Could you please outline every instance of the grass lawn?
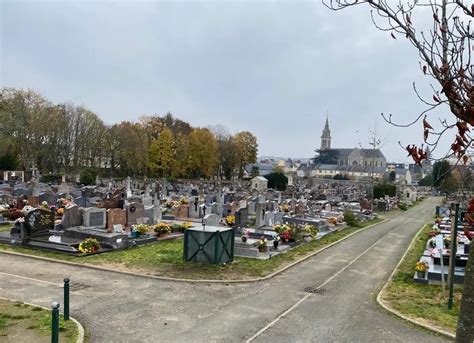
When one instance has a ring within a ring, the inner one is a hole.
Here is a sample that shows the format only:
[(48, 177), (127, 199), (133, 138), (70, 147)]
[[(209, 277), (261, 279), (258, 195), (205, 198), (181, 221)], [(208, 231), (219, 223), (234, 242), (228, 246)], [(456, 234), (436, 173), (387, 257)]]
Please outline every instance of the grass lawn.
[[(100, 265), (105, 267), (151, 275), (191, 279), (210, 279), (235, 280), (248, 279), (265, 276), (307, 255), (360, 229), (360, 227), (349, 227), (340, 231), (329, 234), (322, 238), (294, 248), (287, 252), (276, 256), (268, 260), (262, 260), (240, 257), (235, 257), (234, 262), (223, 265), (208, 265), (183, 261), (183, 239), (178, 239), (158, 242), (124, 250), (110, 252), (102, 254), (80, 257), (69, 256), (57, 253), (43, 251), (0, 244), (0, 249), (17, 252), (86, 264)], [(375, 219), (362, 224), (366, 226), (381, 221), (381, 219)]]
[[(13, 302), (6, 300), (0, 299), (0, 341), (3, 342), (51, 342), (51, 311), (17, 302)], [(59, 342), (76, 342), (79, 333), (77, 327), (73, 321), (64, 321), (61, 315), (60, 322)]]
[(449, 332), (455, 334), (459, 312), (462, 292), (462, 286), (455, 286), (454, 301), (453, 309), (449, 311), (447, 307), (448, 297), (448, 290), (443, 294), (442, 287), (437, 285), (427, 285), (417, 284), (413, 282), (413, 278), (415, 271), (415, 266), (422, 254), (426, 245), (431, 225), (425, 225), (397, 270), (392, 280), (381, 297), (386, 304), (411, 318), (419, 320), (431, 326), (437, 327)]
[(10, 232), (11, 227), (13, 227), (13, 224), (12, 224), (6, 223), (8, 224), (0, 224), (0, 232)]

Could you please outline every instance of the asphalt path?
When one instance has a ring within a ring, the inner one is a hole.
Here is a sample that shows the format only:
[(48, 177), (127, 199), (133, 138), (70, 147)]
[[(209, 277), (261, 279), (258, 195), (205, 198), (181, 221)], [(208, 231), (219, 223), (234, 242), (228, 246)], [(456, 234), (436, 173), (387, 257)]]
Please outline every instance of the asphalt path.
[(71, 315), (83, 323), (90, 335), (91, 342), (436, 342), (445, 340), (398, 319), (387, 313), (376, 304), (375, 297), (399, 261), (415, 234), (424, 223), (432, 221), (437, 200), (432, 197), (397, 217), (358, 233), (277, 276), (265, 282), (238, 284), (207, 284), (164, 281), (67, 265), (24, 257), (0, 254), (0, 296), (49, 307), (52, 301), (62, 301), (62, 279), (67, 277), (71, 278)]

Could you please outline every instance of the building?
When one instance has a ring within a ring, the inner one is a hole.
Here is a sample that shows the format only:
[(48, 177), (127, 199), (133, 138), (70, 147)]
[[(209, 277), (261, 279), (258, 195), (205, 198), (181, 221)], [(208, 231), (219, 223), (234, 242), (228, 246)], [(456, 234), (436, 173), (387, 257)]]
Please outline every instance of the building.
[(386, 168), (387, 162), (385, 157), (380, 149), (347, 148), (331, 148), (331, 138), (328, 118), (326, 118), (326, 122), (321, 137), (321, 144), (319, 152), (320, 154), (319, 158), (321, 164), (335, 164), (341, 166), (360, 166), (367, 170), (378, 168)]
[(257, 176), (252, 179), (251, 180), (251, 190), (264, 191), (266, 191), (268, 186), (268, 181), (265, 177), (261, 176)]

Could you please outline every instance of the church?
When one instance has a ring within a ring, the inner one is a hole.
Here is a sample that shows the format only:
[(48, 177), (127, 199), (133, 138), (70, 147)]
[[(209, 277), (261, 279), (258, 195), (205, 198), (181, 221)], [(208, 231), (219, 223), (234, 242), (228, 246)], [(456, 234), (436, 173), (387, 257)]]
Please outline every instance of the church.
[(320, 149), (316, 150), (318, 154), (310, 164), (302, 165), (298, 168), (297, 176), (302, 177), (315, 177), (332, 178), (338, 175), (344, 175), (352, 179), (357, 179), (371, 177), (382, 179), (386, 171), (387, 161), (380, 149), (344, 148), (331, 148), (331, 131), (329, 127), (329, 122), (327, 117), (321, 137), (321, 142)]
[(320, 164), (328, 164), (349, 167), (363, 167), (358, 169), (370, 170), (373, 167), (378, 169), (381, 168), (385, 169), (387, 161), (380, 149), (345, 148), (331, 148), (331, 132), (329, 126), (328, 118), (326, 118), (326, 122), (321, 137), (321, 145), (318, 151)]

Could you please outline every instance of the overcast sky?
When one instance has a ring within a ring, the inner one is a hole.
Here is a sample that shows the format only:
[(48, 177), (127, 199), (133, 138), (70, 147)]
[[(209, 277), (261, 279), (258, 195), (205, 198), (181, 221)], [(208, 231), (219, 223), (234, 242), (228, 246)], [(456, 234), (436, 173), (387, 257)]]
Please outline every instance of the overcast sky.
[(380, 112), (391, 113), (398, 122), (406, 122), (425, 109), (413, 93), (412, 84), (414, 80), (430, 99), (429, 80), (420, 71), (416, 52), (403, 37), (393, 40), (389, 34), (377, 30), (372, 25), (368, 8), (363, 6), (336, 13), (329, 10), (319, 1), (140, 1), (16, 1), (0, 0), (1, 70), (0, 85), (34, 89), (54, 102), (71, 101), (85, 106), (95, 112), (107, 123), (138, 119), (140, 115), (164, 114), (168, 111), (195, 126), (222, 124), (234, 133), (244, 130), (252, 131), (258, 138), (260, 155), (272, 155), (289, 157), (313, 157), (315, 149), (319, 148), (321, 132), (328, 113), (333, 147), (369, 147), (369, 128), (377, 127), (377, 135), (385, 141), (382, 150), (389, 161), (407, 162), (406, 153), (396, 144), (400, 139), (403, 145), (422, 142), (422, 123), (407, 129), (396, 128), (385, 123), (380, 116)]

